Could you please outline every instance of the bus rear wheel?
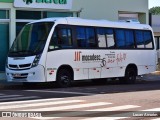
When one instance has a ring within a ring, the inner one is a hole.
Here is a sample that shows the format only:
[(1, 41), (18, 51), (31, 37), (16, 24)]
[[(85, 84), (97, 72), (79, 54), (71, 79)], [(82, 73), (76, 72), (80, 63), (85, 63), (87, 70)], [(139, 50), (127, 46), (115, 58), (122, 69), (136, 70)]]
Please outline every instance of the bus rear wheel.
[(58, 72), (57, 78), (57, 82), (56, 80), (58, 87), (67, 88), (65, 87), (70, 87), (71, 86), (71, 82), (73, 78), (70, 71), (66, 69), (60, 69)]
[(125, 77), (121, 78), (119, 78), (120, 82), (120, 83), (125, 84), (134, 84), (136, 81), (136, 75), (137, 77), (136, 72), (134, 68), (128, 68), (127, 70), (126, 68)]

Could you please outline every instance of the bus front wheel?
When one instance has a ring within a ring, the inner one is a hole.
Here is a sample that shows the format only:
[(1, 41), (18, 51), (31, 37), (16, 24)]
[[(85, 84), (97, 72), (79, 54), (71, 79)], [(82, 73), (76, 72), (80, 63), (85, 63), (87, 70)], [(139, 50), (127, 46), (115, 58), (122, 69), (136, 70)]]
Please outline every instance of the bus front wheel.
[(120, 79), (120, 83), (125, 84), (134, 84), (136, 81), (136, 75), (137, 77), (136, 72), (134, 68), (128, 68), (127, 70), (126, 68), (125, 77), (121, 78), (118, 79)]
[(71, 86), (72, 76), (69, 70), (65, 69), (60, 69), (58, 72), (57, 78), (57, 82), (56, 80), (58, 86), (63, 88), (67, 87), (70, 87)]

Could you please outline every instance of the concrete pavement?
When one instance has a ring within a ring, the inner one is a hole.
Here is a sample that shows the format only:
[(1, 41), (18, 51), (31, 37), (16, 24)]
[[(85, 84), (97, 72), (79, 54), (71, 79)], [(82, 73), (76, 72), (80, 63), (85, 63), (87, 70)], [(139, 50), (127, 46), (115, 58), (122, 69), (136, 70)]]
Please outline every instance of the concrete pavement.
[(152, 81), (160, 80), (160, 71), (155, 71), (154, 73), (150, 73), (150, 74), (143, 75), (141, 79), (143, 80)]

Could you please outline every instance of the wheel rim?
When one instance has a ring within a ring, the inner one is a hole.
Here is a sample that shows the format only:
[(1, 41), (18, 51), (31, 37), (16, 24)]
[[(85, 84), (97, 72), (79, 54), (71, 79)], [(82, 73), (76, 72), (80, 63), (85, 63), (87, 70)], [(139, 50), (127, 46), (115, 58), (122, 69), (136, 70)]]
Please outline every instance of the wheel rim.
[(134, 82), (136, 78), (135, 73), (134, 71), (129, 71), (128, 74), (128, 78), (129, 82)]
[(61, 80), (60, 80), (63, 85), (68, 85), (70, 80), (69, 77), (70, 76), (64, 75), (62, 77), (61, 75)]

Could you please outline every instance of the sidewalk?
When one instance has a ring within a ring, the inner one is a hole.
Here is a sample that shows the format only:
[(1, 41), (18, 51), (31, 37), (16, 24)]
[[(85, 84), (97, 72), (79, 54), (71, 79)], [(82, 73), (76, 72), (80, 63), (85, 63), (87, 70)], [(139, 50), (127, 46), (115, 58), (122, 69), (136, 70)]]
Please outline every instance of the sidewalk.
[(3, 88), (7, 86), (13, 85), (17, 85), (19, 83), (13, 83), (7, 82), (5, 73), (0, 73), (0, 88)]
[(156, 71), (156, 72), (144, 75), (143, 76), (141, 79), (149, 81), (153, 81), (160, 80), (160, 71)]

